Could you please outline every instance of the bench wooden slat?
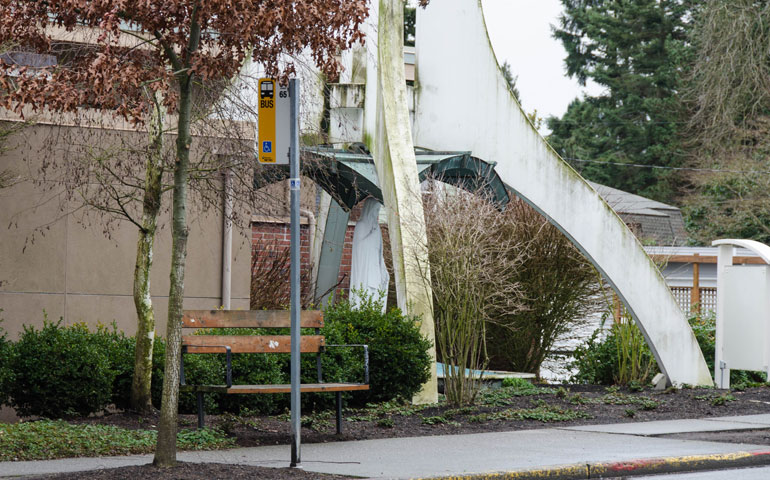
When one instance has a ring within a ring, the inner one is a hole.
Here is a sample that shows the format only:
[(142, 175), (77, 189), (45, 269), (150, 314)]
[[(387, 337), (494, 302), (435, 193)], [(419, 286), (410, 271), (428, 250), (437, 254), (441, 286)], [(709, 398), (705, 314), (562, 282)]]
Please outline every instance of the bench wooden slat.
[[(290, 310), (247, 310), (243, 311), (235, 310), (184, 310), (182, 320), (184, 328), (290, 328)], [(316, 310), (303, 310), (300, 314), (300, 327), (305, 328), (323, 328), (323, 312)]]
[[(223, 385), (184, 385), (179, 387), (183, 391), (188, 391), (210, 393), (245, 394), (251, 394), (290, 393), (291, 389), (291, 384), (284, 384), (280, 385), (234, 385), (230, 387)], [(316, 384), (300, 384), (300, 391), (304, 393), (317, 392), (358, 391), (369, 390), (369, 384), (337, 383), (318, 383)]]
[[(230, 346), (232, 353), (290, 353), (291, 340), (289, 335), (262, 335), (258, 336), (244, 335), (185, 335), (182, 339), (182, 345), (187, 347), (187, 353), (225, 353), (224, 345)], [(325, 337), (318, 335), (302, 335), (301, 339), (300, 348), (301, 353), (316, 353), (325, 345)]]

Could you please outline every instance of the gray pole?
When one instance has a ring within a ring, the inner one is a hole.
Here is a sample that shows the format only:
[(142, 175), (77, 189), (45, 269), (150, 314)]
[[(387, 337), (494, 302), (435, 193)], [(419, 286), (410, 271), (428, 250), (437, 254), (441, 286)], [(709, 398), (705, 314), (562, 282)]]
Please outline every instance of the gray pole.
[(300, 281), (300, 185), (299, 154), (299, 134), (298, 129), (300, 84), (298, 79), (290, 79), (289, 84), (290, 110), (290, 178), (291, 210), (290, 215), (291, 266), (290, 271), (291, 295), (290, 307), (291, 317), (291, 359), (290, 368), (291, 390), (290, 396), (291, 416), (291, 467), (300, 467), (301, 461), (300, 449), (301, 445), (300, 430)]

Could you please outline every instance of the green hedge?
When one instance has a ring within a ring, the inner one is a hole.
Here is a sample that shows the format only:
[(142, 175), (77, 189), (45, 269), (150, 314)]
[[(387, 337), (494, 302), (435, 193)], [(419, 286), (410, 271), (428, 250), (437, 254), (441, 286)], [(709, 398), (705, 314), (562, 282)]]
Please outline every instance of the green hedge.
[(13, 352), (13, 345), (7, 338), (5, 331), (0, 327), (0, 404), (4, 404), (8, 403), (9, 390), (14, 381), (13, 370), (11, 366), (11, 360)]
[(54, 418), (88, 414), (100, 411), (110, 403), (115, 372), (111, 367), (109, 355), (102, 347), (101, 343), (82, 323), (62, 328), (61, 321), (53, 323), (46, 320), (41, 330), (26, 326), (18, 342), (14, 345), (10, 360), (14, 380), (9, 389), (10, 404), (21, 416), (39, 416)]
[[(404, 315), (399, 309), (393, 308), (384, 313), (382, 303), (364, 295), (358, 308), (353, 308), (348, 301), (342, 301), (326, 309), (324, 313), (325, 326), (324, 331), (328, 344), (368, 344), (370, 356), (370, 390), (353, 394), (354, 401), (358, 403), (387, 401), (399, 397), (410, 399), (429, 378), (429, 370), (431, 359), (429, 353), (431, 342), (422, 336), (419, 329), (418, 318)], [(344, 373), (349, 381), (360, 381), (363, 377), (363, 366), (360, 351), (352, 351), (358, 362), (346, 360)]]
[[(101, 325), (91, 332), (83, 323), (63, 327), (62, 321), (52, 322), (45, 320), (41, 330), (26, 326), (18, 342), (14, 343), (7, 340), (4, 335), (0, 336), (0, 402), (14, 407), (20, 415), (56, 418), (97, 413), (111, 403), (122, 410), (130, 408), (130, 393), (133, 374), (135, 339), (127, 336), (114, 325), (108, 327)], [(154, 350), (153, 373), (153, 403), (158, 407), (160, 402), (163, 376), (162, 371), (165, 347), (162, 340), (156, 339)]]
[[(20, 415), (54, 418), (97, 413), (111, 403), (121, 410), (129, 407), (134, 362), (135, 340), (115, 327), (99, 326), (92, 332), (83, 324), (68, 326), (46, 320), (41, 330), (26, 326), (19, 342), (13, 343), (0, 334), (0, 401), (16, 408)], [(398, 397), (411, 398), (428, 378), (430, 343), (421, 336), (415, 319), (405, 316), (396, 308), (383, 314), (381, 303), (366, 299), (358, 310), (345, 301), (326, 308), (323, 332), (328, 344), (368, 344), (370, 348), (371, 391), (353, 393), (350, 397), (354, 404), (388, 400)], [(290, 382), (290, 356), (286, 354), (239, 354), (233, 356), (233, 384), (277, 384)], [(226, 412), (271, 414), (283, 412), (289, 405), (289, 395), (228, 395), (206, 394), (205, 400), (206, 413), (213, 414)], [(323, 381), (360, 382), (365, 378), (362, 348), (341, 348), (329, 347), (322, 356)], [(186, 381), (190, 384), (223, 384), (225, 380), (225, 355), (184, 355)], [(156, 338), (153, 353), (152, 403), (159, 408), (162, 390), (165, 343)], [(303, 410), (327, 409), (333, 405), (334, 394), (303, 394)], [(302, 359), (302, 382), (317, 382), (316, 357), (306, 353)], [(180, 393), (179, 413), (194, 413), (197, 407), (194, 393)], [(287, 329), (263, 329), (254, 331), (239, 329), (219, 329), (219, 334), (287, 334)], [(314, 334), (309, 328), (303, 334)]]

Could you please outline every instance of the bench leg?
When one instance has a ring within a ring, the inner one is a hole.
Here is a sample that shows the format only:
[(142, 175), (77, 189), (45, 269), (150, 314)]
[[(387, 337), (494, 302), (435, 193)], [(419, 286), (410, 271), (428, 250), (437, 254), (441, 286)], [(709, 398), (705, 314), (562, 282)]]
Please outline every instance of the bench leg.
[(197, 398), (198, 420), (198, 429), (204, 429), (204, 413), (203, 392), (196, 392)]
[(336, 394), (336, 433), (341, 435), (342, 429), (342, 393), (338, 391)]

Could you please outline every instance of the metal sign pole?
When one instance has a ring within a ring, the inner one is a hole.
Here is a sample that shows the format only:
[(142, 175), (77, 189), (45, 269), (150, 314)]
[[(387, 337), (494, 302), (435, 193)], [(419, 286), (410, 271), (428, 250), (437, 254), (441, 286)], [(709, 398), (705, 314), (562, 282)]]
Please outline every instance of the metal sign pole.
[(291, 391), (290, 395), (291, 417), (291, 467), (300, 467), (301, 462), (300, 415), (300, 265), (300, 181), (299, 158), (299, 128), (298, 124), (300, 84), (298, 79), (291, 79), (289, 82), (290, 110), (290, 177), (291, 220), (290, 237), (291, 245), (290, 249), (291, 261), (290, 273), (291, 293), (290, 311), (291, 317), (291, 354), (290, 367)]

